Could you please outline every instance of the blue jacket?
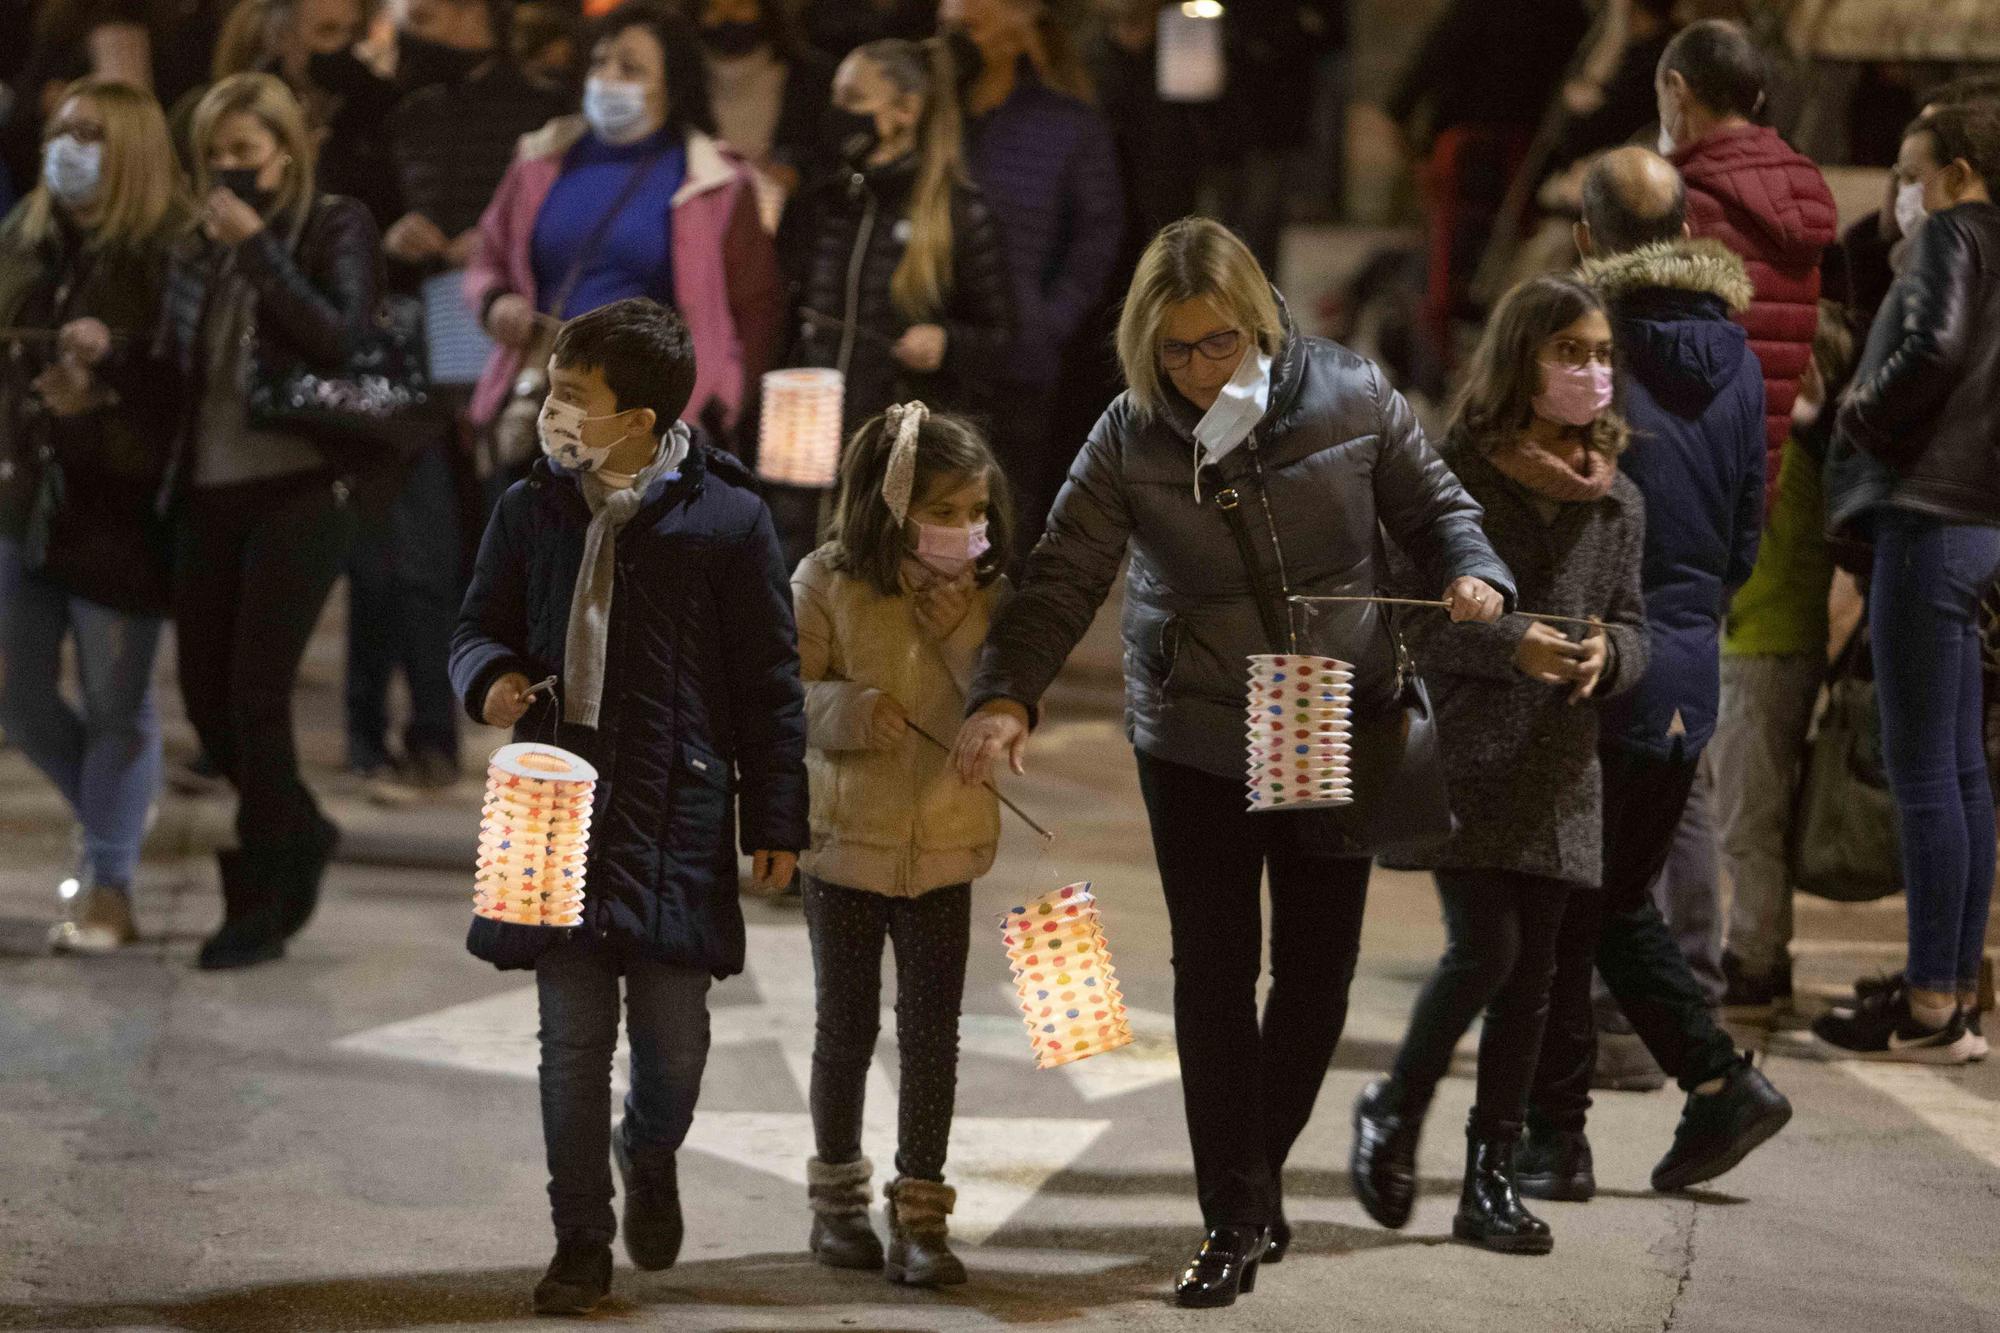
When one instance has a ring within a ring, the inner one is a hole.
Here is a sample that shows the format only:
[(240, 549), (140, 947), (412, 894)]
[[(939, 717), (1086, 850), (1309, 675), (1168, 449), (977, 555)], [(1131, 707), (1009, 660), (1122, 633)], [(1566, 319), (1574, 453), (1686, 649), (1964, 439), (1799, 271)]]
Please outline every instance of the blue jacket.
[[(561, 724), (554, 704), (540, 701), (516, 728), (516, 739), (553, 740), (588, 759), (599, 771), (590, 835), (584, 930), (669, 963), (701, 967), (721, 978), (743, 969), (745, 944), (733, 833), (740, 812), (743, 850), (801, 850), (808, 844), (804, 714), (790, 588), (768, 511), (740, 462), (699, 446), (677, 474), (656, 482), (642, 508), (619, 533), (600, 728)], [(479, 720), (490, 684), (510, 670), (537, 680), (562, 673), (569, 613), (590, 514), (574, 478), (543, 461), (506, 493), (487, 529), (453, 642), (450, 675), (469, 715)], [(524, 967), (570, 931), (475, 920), (466, 946), (477, 956), (502, 967)]]
[(1677, 241), (1586, 264), (1585, 275), (1608, 300), (1617, 352), (1620, 405), (1634, 433), (1620, 464), (1647, 504), (1642, 581), (1650, 642), (1649, 668), (1636, 689), (1606, 704), (1602, 720), (1604, 744), (1661, 756), (1698, 754), (1713, 734), (1718, 706), (1720, 635), (1728, 600), (1752, 573), (1760, 535), (1765, 477), (1764, 382), (1760, 364), (1731, 313), (1747, 306), (1753, 291), (1741, 260), (1713, 241)]
[(968, 166), (997, 222), (1013, 286), (1016, 335), (1012, 349), (995, 366), (994, 375), (1003, 382), (1044, 388), (1055, 385), (1062, 372), (1064, 351), (1104, 296), (1118, 259), (1125, 208), (1110, 128), (1096, 109), (1043, 83), (1024, 56), (1012, 94), (990, 113), (968, 120)]

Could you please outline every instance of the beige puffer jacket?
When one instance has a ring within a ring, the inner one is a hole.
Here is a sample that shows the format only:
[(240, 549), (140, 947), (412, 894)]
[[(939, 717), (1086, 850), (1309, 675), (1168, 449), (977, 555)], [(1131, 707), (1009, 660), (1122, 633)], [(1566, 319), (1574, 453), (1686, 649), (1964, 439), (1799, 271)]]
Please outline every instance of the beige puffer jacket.
[(948, 767), (946, 751), (911, 731), (891, 750), (872, 749), (869, 740), (876, 701), (884, 692), (901, 704), (914, 724), (950, 746), (963, 719), (971, 669), (1002, 591), (999, 583), (980, 591), (957, 630), (945, 641), (934, 640), (918, 625), (908, 597), (882, 595), (866, 581), (834, 571), (828, 546), (802, 560), (792, 579), (808, 725), (808, 766), (811, 788), (811, 846), (800, 858), (805, 872), (827, 883), (904, 898), (976, 879), (992, 868), (999, 836), (998, 802), (990, 788), (968, 786)]

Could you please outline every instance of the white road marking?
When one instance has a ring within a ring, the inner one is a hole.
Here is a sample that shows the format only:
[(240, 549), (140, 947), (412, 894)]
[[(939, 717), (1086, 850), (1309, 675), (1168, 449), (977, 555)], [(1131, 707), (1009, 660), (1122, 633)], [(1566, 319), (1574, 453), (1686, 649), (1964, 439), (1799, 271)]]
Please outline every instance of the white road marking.
[(1834, 1063), (1851, 1078), (1897, 1102), (1919, 1120), (1972, 1155), (2000, 1169), (2000, 1106), (1964, 1089), (1938, 1070), (1919, 1066), (1881, 1062), (1842, 1060)]

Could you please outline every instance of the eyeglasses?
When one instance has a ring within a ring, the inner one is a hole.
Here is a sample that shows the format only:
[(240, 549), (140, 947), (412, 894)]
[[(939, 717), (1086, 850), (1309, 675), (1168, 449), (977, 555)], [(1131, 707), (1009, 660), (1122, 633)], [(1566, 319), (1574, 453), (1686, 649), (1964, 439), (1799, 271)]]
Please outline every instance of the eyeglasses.
[(1181, 369), (1187, 366), (1197, 350), (1205, 360), (1220, 362), (1236, 354), (1241, 346), (1243, 335), (1241, 331), (1232, 329), (1218, 332), (1191, 343), (1168, 340), (1162, 341), (1160, 354), (1162, 363), (1168, 369)]
[(1609, 368), (1613, 363), (1614, 347), (1610, 342), (1592, 344), (1569, 338), (1557, 338), (1548, 344), (1548, 359), (1569, 368), (1582, 368), (1592, 362)]

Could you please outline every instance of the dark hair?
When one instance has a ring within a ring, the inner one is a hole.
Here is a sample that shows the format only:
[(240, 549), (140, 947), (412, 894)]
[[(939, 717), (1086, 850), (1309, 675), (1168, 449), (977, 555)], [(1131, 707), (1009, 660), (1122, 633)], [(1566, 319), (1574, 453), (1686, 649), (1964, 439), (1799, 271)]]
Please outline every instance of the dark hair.
[(1925, 135), (1930, 137), (1934, 158), (1941, 167), (1963, 159), (1988, 187), (2000, 185), (2000, 102), (1966, 102), (1942, 107), (1935, 114), (1915, 120), (1904, 131), (1904, 139)]
[[(865, 581), (887, 597), (901, 593), (900, 566), (908, 551), (907, 538), (883, 499), (883, 486), (897, 432), (885, 412), (864, 423), (849, 441), (842, 466), (839, 493), (828, 540), (834, 545), (833, 568)], [(1011, 559), (1015, 515), (1006, 478), (986, 440), (967, 419), (949, 414), (930, 414), (919, 427), (911, 511), (919, 509), (940, 479), (985, 477), (989, 486), (988, 538), (991, 549), (975, 563), (975, 579), (983, 588), (999, 577)]]
[(581, 46), (579, 24), (572, 13), (559, 5), (531, 0), (512, 10), (509, 47), (514, 63), (526, 66), (549, 47), (566, 40)]
[(1587, 171), (1582, 188), (1583, 217), (1599, 250), (1605, 254), (1622, 254), (1648, 244), (1678, 240), (1683, 234), (1688, 210), (1685, 183), (1676, 171), (1675, 192), (1667, 209), (1656, 214), (1642, 213), (1633, 207), (1606, 158)]
[(647, 0), (627, 0), (604, 17), (590, 35), (590, 50), (636, 27), (653, 34), (663, 53), (663, 70), (668, 103), (666, 126), (674, 138), (683, 138), (691, 128), (713, 136), (718, 132), (712, 104), (707, 64), (695, 25), (676, 11)]
[(686, 324), (672, 308), (646, 298), (626, 298), (566, 321), (555, 339), (551, 360), (567, 368), (599, 371), (614, 394), (619, 412), (649, 407), (656, 415), (656, 434), (663, 434), (688, 406), (694, 388), (696, 369), (694, 348)]
[[(1483, 454), (1514, 441), (1533, 421), (1533, 401), (1541, 389), (1537, 355), (1543, 344), (1590, 312), (1605, 313), (1603, 298), (1591, 286), (1567, 276), (1546, 275), (1526, 281), (1505, 294), (1489, 320), (1452, 411), (1450, 435), (1468, 441)], [(1606, 412), (1591, 426), (1590, 448), (1614, 456), (1623, 451), (1629, 439), (1629, 426), (1614, 412)]]
[[(787, 65), (795, 65), (809, 56), (810, 49), (790, 11), (782, 0), (758, 0), (758, 16), (755, 25), (780, 62)], [(688, 0), (688, 9), (697, 16), (696, 21), (700, 28), (706, 27), (699, 16), (704, 8), (700, 0)]]
[(1765, 95), (1765, 65), (1748, 31), (1738, 24), (1723, 20), (1705, 20), (1689, 26), (1671, 40), (1660, 60), (1659, 74), (1680, 73), (1696, 102), (1713, 113), (1754, 118), (1761, 110)]
[(1857, 341), (1850, 310), (1838, 301), (1820, 300), (1818, 310), (1818, 320), (1812, 346), (1812, 359), (1821, 382), (1824, 404), (1835, 404), (1848, 386), (1857, 364)]
[(1975, 102), (2000, 100), (2000, 75), (1987, 74), (1965, 77), (1942, 84), (1923, 96), (1921, 100), (1923, 105), (1941, 108)]

